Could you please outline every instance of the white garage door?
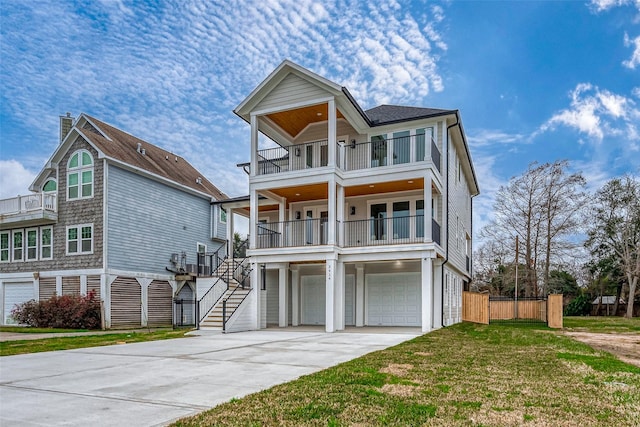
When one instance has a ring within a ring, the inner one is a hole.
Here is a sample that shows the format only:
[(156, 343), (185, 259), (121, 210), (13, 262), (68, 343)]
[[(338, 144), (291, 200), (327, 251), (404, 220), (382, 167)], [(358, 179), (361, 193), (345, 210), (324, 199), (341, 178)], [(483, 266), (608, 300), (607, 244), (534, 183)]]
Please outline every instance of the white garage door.
[(309, 325), (325, 325), (325, 310), (326, 293), (325, 288), (325, 275), (313, 275), (311, 276), (302, 276), (301, 279), (301, 316), (302, 324)]
[(366, 276), (368, 319), (367, 324), (371, 326), (421, 326), (421, 318), (420, 273), (395, 273), (393, 274), (378, 274)]
[(4, 318), (3, 320), (4, 324), (13, 324), (17, 323), (11, 318), (11, 312), (15, 306), (23, 303), (35, 298), (34, 287), (33, 282), (26, 282), (22, 283), (4, 283)]

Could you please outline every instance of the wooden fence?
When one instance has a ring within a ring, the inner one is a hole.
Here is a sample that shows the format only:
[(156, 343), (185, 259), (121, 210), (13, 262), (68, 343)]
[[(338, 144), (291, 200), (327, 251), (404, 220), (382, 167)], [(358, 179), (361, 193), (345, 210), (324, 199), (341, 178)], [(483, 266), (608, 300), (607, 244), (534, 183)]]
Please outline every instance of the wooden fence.
[(562, 294), (549, 295), (547, 299), (543, 300), (519, 300), (516, 304), (515, 300), (490, 300), (489, 293), (463, 292), (462, 301), (463, 321), (467, 321), (476, 323), (489, 324), (491, 320), (502, 320), (527, 319), (545, 322), (552, 328), (562, 328), (562, 315), (563, 311), (562, 298)]

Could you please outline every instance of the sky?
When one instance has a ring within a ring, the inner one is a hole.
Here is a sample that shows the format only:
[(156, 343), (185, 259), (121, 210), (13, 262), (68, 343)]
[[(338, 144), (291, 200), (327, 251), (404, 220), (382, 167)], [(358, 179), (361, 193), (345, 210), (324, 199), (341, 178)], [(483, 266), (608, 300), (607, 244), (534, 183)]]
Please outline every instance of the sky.
[(120, 0), (46, 1), (2, 0), (0, 7), (0, 199), (28, 193), (27, 188), (54, 151), (59, 139), (59, 115), (87, 113), (149, 142), (183, 156), (230, 197), (248, 194), (248, 178), (235, 164), (249, 161), (249, 126), (232, 111), (285, 58), (349, 89), (363, 109), (389, 104), (460, 110), (481, 193), (474, 201), (474, 232), (491, 220), (496, 191), (512, 177), (521, 175), (531, 163), (569, 159), (571, 171), (581, 171), (594, 191), (609, 179), (627, 173), (640, 176), (640, 0), (546, 1), (384, 1), (322, 0), (199, 1), (183, 0), (129, 1)]

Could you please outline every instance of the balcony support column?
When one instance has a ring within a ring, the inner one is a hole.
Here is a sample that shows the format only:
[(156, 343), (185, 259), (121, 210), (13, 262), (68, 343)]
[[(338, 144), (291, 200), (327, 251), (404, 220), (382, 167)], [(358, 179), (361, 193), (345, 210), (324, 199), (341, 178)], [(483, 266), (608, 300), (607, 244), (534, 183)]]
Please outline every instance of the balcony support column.
[(325, 328), (326, 332), (335, 332), (336, 328), (335, 321), (335, 314), (336, 308), (335, 304), (336, 288), (336, 277), (337, 259), (326, 259), (325, 284), (325, 290), (326, 294), (325, 303)]
[(278, 231), (280, 234), (278, 241), (278, 247), (288, 246), (290, 244), (285, 240), (286, 234), (286, 229), (285, 231), (286, 223), (285, 225), (286, 217), (286, 198), (282, 198), (278, 203), (279, 227)]
[(432, 210), (432, 186), (431, 171), (427, 170), (424, 180), (424, 219), (424, 231), (425, 229), (424, 238), (424, 242), (433, 242), (432, 220), (435, 216)]
[(425, 253), (422, 258), (421, 263), (421, 311), (422, 315), (421, 322), (421, 329), (423, 333), (431, 331), (432, 327), (433, 299), (433, 274), (432, 259)]
[(250, 207), (249, 230), (249, 249), (256, 249), (257, 236), (258, 208), (258, 195), (256, 190), (251, 188), (250, 184)]
[(340, 247), (344, 247), (344, 223), (345, 207), (344, 188), (341, 184), (337, 184), (337, 210), (336, 214), (337, 238), (337, 243)]
[(251, 154), (250, 163), (250, 177), (253, 177), (257, 175), (258, 165), (258, 126), (258, 116), (252, 114), (250, 120), (250, 124), (251, 128), (250, 133), (250, 156)]
[(327, 186), (328, 184), (328, 232), (327, 245), (336, 245), (336, 185), (335, 176), (331, 176), (328, 181)]
[(433, 324), (432, 322), (433, 329), (438, 329), (442, 328), (442, 316), (443, 312), (442, 301), (442, 297), (443, 263), (443, 259), (433, 259), (433, 299), (434, 303), (433, 318)]
[(337, 149), (336, 142), (337, 134), (337, 118), (335, 100), (333, 98), (328, 101), (328, 158), (328, 167), (336, 167)]

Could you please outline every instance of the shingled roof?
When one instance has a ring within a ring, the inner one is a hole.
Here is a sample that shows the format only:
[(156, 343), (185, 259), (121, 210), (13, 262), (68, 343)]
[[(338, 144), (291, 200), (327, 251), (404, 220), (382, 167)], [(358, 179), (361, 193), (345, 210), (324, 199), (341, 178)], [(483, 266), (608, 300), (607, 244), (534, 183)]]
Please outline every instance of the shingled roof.
[(365, 113), (373, 126), (379, 126), (385, 124), (394, 123), (438, 116), (451, 114), (455, 114), (456, 110), (450, 110), (404, 106), (392, 105), (381, 105), (365, 111)]
[[(223, 200), (229, 198), (208, 180), (185, 159), (177, 155), (136, 137), (88, 115), (82, 115), (101, 132), (108, 137), (106, 138), (99, 133), (91, 129), (82, 129), (82, 132), (91, 143), (108, 157), (119, 161), (190, 188), (210, 195), (217, 200)], [(138, 152), (138, 143), (144, 151), (144, 155)]]

